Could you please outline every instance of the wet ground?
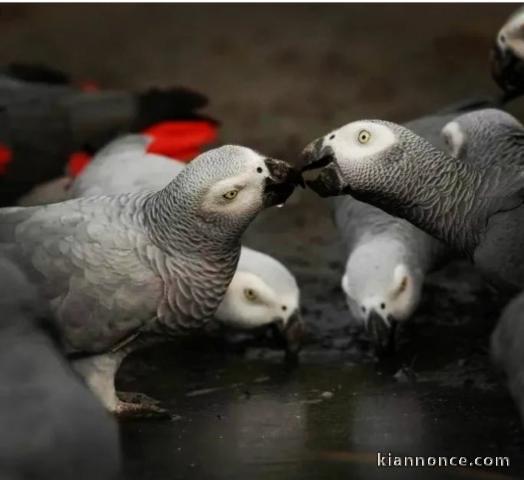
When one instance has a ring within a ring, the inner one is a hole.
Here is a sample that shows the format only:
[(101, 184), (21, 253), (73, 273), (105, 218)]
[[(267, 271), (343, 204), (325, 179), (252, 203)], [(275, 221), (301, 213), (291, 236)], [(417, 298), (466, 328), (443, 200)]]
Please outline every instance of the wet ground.
[[(121, 390), (140, 390), (158, 399), (180, 417), (175, 421), (143, 421), (121, 423), (127, 480), (195, 478), (214, 479), (421, 478), (521, 478), (524, 474), (524, 437), (516, 411), (498, 373), (491, 366), (487, 352), (489, 335), (503, 303), (466, 264), (456, 263), (429, 278), (423, 302), (412, 323), (402, 330), (396, 355), (378, 362), (370, 352), (364, 335), (349, 319), (339, 287), (343, 258), (326, 202), (305, 191), (285, 207), (267, 212), (247, 233), (246, 243), (281, 258), (297, 276), (303, 292), (303, 311), (310, 334), (298, 365), (285, 365), (282, 353), (259, 342), (227, 343), (219, 338), (186, 339), (132, 356), (125, 364), (118, 379)], [(49, 61), (81, 78), (95, 78), (107, 86), (138, 87), (153, 84), (185, 83), (209, 94), (212, 103), (209, 111), (223, 122), (223, 141), (246, 144), (273, 155), (291, 158), (312, 138), (353, 119), (372, 116), (404, 121), (466, 96), (497, 92), (488, 72), (487, 53), (496, 29), (514, 7), (506, 5), (232, 6), (96, 6), (0, 7), (0, 61)], [(384, 470), (376, 467), (377, 452), (410, 455), (509, 456), (511, 468), (475, 469)]]

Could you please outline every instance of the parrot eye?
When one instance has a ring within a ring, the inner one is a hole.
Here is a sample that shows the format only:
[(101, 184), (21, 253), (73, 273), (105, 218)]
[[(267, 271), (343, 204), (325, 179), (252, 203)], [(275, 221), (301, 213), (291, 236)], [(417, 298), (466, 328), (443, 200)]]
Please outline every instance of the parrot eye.
[(506, 38), (504, 34), (502, 34), (499, 36), (499, 40), (501, 44), (505, 44), (506, 42)]
[(359, 143), (364, 144), (368, 143), (371, 137), (371, 135), (369, 131), (365, 130), (361, 130), (358, 135), (358, 139)]
[(257, 300), (257, 296), (254, 290), (249, 288), (248, 288), (244, 290), (244, 295), (247, 300), (251, 302), (253, 302)]
[(234, 189), (223, 194), (223, 198), (224, 198), (227, 200), (232, 200), (236, 198), (238, 194), (238, 190)]

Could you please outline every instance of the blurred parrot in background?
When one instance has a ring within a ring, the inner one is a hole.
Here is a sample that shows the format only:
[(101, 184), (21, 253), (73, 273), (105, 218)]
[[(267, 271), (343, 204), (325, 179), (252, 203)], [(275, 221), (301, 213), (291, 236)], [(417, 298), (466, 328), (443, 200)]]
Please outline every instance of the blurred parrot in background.
[[(163, 89), (149, 89), (136, 92), (112, 90), (101, 90), (92, 82), (73, 84), (68, 75), (58, 70), (38, 65), (13, 65), (0, 68), (0, 206), (11, 205), (21, 196), (34, 187), (57, 177), (63, 177), (66, 163), (68, 163), (68, 173), (73, 175), (83, 168), (92, 154), (115, 136), (124, 132), (139, 132), (160, 122), (171, 121), (183, 121), (198, 138), (196, 142), (191, 140), (162, 148), (174, 149), (178, 158), (192, 158), (200, 152), (202, 134), (198, 133), (200, 128), (216, 130), (217, 122), (197, 112), (209, 102), (205, 96), (189, 89), (178, 87)], [(58, 178), (56, 186), (62, 188), (67, 187), (67, 178)], [(213, 134), (208, 141), (216, 139)]]

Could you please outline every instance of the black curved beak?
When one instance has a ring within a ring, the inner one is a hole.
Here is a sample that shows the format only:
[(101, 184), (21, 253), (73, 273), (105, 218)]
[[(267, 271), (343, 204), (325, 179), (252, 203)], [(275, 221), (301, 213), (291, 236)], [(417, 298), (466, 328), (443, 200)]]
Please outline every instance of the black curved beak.
[(377, 353), (382, 354), (393, 353), (395, 346), (395, 335), (397, 323), (391, 316), (387, 321), (374, 310), (371, 310), (367, 319), (366, 326), (367, 331), (371, 338)]
[(285, 324), (280, 320), (272, 324), (273, 329), (273, 333), (279, 344), (286, 352), (286, 356), (291, 357), (296, 357), (301, 349), (305, 332), (304, 323), (299, 311), (297, 309), (291, 316)]
[(306, 181), (306, 184), (321, 197), (325, 197), (339, 195), (343, 193), (345, 185), (332, 148), (324, 145), (324, 136), (310, 143), (303, 151), (300, 160), (301, 172), (316, 170), (320, 172), (315, 179)]
[(270, 158), (266, 158), (265, 163), (269, 171), (270, 175), (265, 181), (264, 190), (264, 200), (267, 207), (284, 203), (294, 191), (295, 187), (299, 185), (304, 186), (304, 182), (301, 173), (288, 163), (284, 161)]
[(491, 64), (492, 74), (496, 82), (504, 90), (505, 95), (502, 101), (504, 103), (524, 93), (524, 62), (513, 53), (511, 49), (501, 49), (496, 43), (491, 50)]

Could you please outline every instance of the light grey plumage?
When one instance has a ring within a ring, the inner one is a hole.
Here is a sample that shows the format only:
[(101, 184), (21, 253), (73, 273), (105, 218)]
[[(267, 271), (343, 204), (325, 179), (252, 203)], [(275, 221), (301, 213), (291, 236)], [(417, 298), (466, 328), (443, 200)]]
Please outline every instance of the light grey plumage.
[[(246, 247), (242, 247), (237, 270), (222, 303), (217, 310), (217, 318), (229, 325), (245, 329), (255, 328), (269, 323), (273, 323), (291, 337), (295, 335), (294, 329), (299, 326), (294, 323), (300, 319), (300, 291), (295, 278), (292, 274), (284, 265), (274, 258), (266, 254)], [(246, 293), (249, 297), (249, 290), (254, 294), (254, 299), (245, 299)], [(299, 348), (301, 345), (289, 345), (290, 349)]]
[[(215, 315), (220, 322), (235, 328), (248, 329), (271, 325), (276, 326), (275, 332), (283, 339), (287, 349), (294, 351), (300, 347), (300, 342), (294, 346), (293, 342), (298, 340), (296, 332), (301, 323), (299, 312), (300, 292), (295, 279), (289, 270), (277, 260), (260, 252), (242, 246), (237, 270)], [(159, 190), (184, 170), (187, 164), (162, 155), (147, 153), (152, 137), (144, 134), (122, 136), (114, 140), (98, 153), (83, 172), (77, 177), (70, 190), (71, 197), (80, 197), (99, 194), (114, 194), (147, 190)]]
[[(4, 209), (0, 211), (0, 245), (28, 269), (37, 274), (58, 318), (59, 325), (70, 352), (102, 353), (136, 332), (168, 333), (173, 334), (200, 327), (216, 310), (234, 273), (240, 250), (240, 237), (252, 219), (265, 207), (281, 202), (291, 194), (296, 177), (292, 169), (283, 162), (265, 158), (246, 147), (227, 146), (204, 153), (161, 191), (83, 198), (41, 207)], [(226, 198), (234, 190), (233, 198)]]
[(51, 322), (47, 323), (42, 319), (50, 313), (44, 308), (45, 303), (35, 288), (13, 264), (0, 257), (0, 279), (2, 286), (0, 290), (0, 382), (2, 386), (0, 401), (0, 478), (24, 479), (35, 478), (46, 480), (93, 479), (116, 480), (120, 465), (118, 432), (115, 423), (72, 370), (60, 351)]
[[(305, 161), (310, 163), (322, 157), (327, 164), (317, 179), (309, 184), (321, 195), (335, 195), (346, 191), (360, 199), (406, 219), (454, 248), (467, 254), (491, 281), (503, 288), (520, 289), (524, 287), (524, 227), (522, 221), (524, 210), (522, 190), (524, 183), (524, 173), (514, 166), (494, 166), (488, 170), (460, 161), (438, 150), (423, 139), (400, 125), (378, 120), (362, 120), (347, 125), (334, 133), (336, 138), (310, 147), (305, 153)], [(361, 142), (363, 130), (370, 139)], [(337, 147), (338, 142), (347, 146), (343, 151)]]
[[(73, 183), (70, 190), (70, 198), (134, 192), (144, 190), (158, 190), (166, 186), (169, 181), (181, 172), (185, 166), (182, 162), (169, 159), (163, 156), (147, 152), (147, 148), (152, 139), (146, 135), (135, 134), (118, 138), (99, 151), (88, 166)], [(142, 160), (137, 162), (137, 157)]]
[[(392, 339), (388, 332), (397, 321), (405, 321), (410, 317), (418, 305), (421, 295), (425, 274), (434, 268), (444, 254), (444, 247), (442, 243), (403, 219), (392, 216), (380, 209), (359, 201), (347, 195), (334, 198), (335, 221), (344, 243), (348, 256), (342, 284), (352, 316), (363, 322), (370, 332), (377, 347), (384, 347), (386, 342)], [(450, 118), (454, 118), (454, 113), (437, 114), (415, 119), (407, 124), (418, 132), (436, 146), (445, 149), (445, 143), (440, 133), (443, 126)]]
[[(407, 320), (416, 309), (421, 295), (425, 274), (436, 266), (444, 252), (442, 243), (404, 220), (390, 215), (375, 207), (356, 200), (349, 195), (336, 198), (335, 211), (335, 220), (348, 254), (342, 285), (353, 317), (362, 321), (370, 331), (377, 346), (383, 346), (387, 339), (384, 335), (394, 322)], [(379, 326), (370, 324), (381, 319), (387, 328), (382, 334)]]

